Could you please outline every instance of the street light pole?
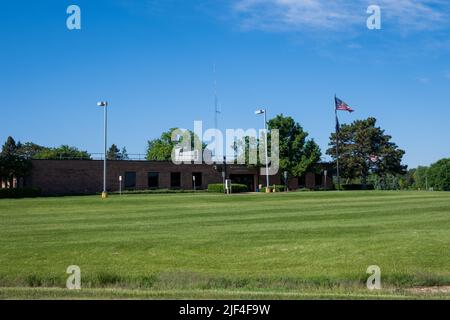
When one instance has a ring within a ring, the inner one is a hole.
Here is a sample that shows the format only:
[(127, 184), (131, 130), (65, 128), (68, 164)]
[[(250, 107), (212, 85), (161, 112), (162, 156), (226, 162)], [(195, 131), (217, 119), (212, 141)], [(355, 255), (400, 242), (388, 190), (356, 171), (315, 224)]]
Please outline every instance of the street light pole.
[(107, 168), (107, 110), (108, 102), (104, 101), (100, 102), (98, 102), (97, 105), (104, 108), (104, 154), (103, 175), (103, 188), (102, 197), (103, 199), (107, 198), (107, 188), (106, 184)]
[(267, 127), (267, 110), (265, 109), (260, 109), (255, 112), (256, 115), (259, 115), (264, 114), (264, 119), (265, 139), (265, 154), (266, 178), (266, 190), (268, 190), (269, 186), (269, 178), (268, 159), (268, 150)]

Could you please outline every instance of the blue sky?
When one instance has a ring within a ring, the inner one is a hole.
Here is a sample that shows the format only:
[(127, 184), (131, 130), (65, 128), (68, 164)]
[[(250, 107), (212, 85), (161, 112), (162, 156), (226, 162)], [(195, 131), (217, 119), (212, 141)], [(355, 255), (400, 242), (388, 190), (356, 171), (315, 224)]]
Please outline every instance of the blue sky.
[[(147, 140), (157, 137), (170, 127), (193, 128), (193, 120), (203, 120), (206, 128), (214, 125), (214, 84), (213, 65), (216, 63), (219, 101), (222, 111), (219, 120), (219, 128), (260, 128), (263, 122), (252, 112), (262, 106), (268, 107), (269, 117), (281, 113), (294, 117), (319, 144), (325, 154), (330, 132), (334, 129), (333, 98), (335, 93), (355, 109), (355, 114), (340, 114), (341, 124), (374, 115), (380, 125), (406, 153), (403, 161), (410, 166), (427, 165), (441, 158), (450, 156), (450, 5), (444, 0), (374, 0), (370, 1), (278, 0), (183, 1), (119, 0), (62, 0), (24, 1), (2, 1), (0, 9), (0, 106), (1, 110), (0, 141), (10, 135), (23, 142), (29, 141), (48, 146), (68, 144), (96, 153), (102, 150), (102, 113), (95, 103), (103, 98), (110, 102), (109, 142), (127, 147), (129, 153), (145, 153)], [(368, 4), (379, 4), (382, 10), (382, 30), (368, 30), (366, 26)], [(70, 31), (66, 28), (66, 8), (74, 3), (81, 8), (82, 29)]]

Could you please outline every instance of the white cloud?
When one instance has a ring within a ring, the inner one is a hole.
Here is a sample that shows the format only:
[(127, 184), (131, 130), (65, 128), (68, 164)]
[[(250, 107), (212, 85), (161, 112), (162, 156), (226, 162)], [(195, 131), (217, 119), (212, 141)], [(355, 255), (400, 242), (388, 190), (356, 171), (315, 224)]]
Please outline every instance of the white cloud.
[(426, 77), (416, 77), (415, 80), (420, 83), (423, 84), (429, 84), (431, 81), (431, 79)]
[(402, 32), (410, 30), (424, 30), (431, 29), (447, 24), (447, 19), (450, 15), (450, 3), (446, 0), (338, 0), (332, 1), (328, 0), (234, 0), (233, 11), (239, 17), (242, 27), (248, 29), (256, 29), (270, 31), (304, 31), (315, 30), (348, 31), (356, 26), (365, 27), (365, 22), (368, 16), (366, 12), (368, 6), (372, 4), (380, 5), (382, 12), (382, 21), (390, 23)]

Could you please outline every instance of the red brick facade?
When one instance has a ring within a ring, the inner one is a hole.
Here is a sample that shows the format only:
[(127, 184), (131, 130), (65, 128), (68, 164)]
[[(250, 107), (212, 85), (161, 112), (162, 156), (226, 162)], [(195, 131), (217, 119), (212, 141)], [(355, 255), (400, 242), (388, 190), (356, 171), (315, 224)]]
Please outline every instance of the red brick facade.
[[(119, 190), (119, 176), (123, 176), (122, 187), (125, 190), (125, 176), (127, 171), (129, 176), (135, 176), (135, 183), (131, 189), (142, 190), (149, 189), (149, 172), (157, 173), (157, 187), (163, 189), (175, 189), (193, 190), (193, 176), (195, 172), (200, 179), (197, 189), (206, 189), (209, 183), (222, 183), (221, 165), (217, 166), (202, 164), (192, 164), (176, 165), (170, 162), (140, 161), (107, 161), (107, 188), (109, 192)], [(58, 195), (95, 194), (101, 192), (103, 188), (103, 161), (87, 160), (32, 160), (32, 171), (30, 176), (25, 179), (25, 186), (41, 188), (43, 195)], [(245, 178), (246, 183), (254, 190), (261, 184), (265, 186), (265, 176), (258, 176), (258, 169), (237, 165), (227, 165), (227, 178), (238, 179)], [(312, 188), (316, 187), (315, 174), (306, 174), (306, 187)], [(176, 172), (180, 172), (180, 186), (173, 186), (171, 175)], [(281, 175), (270, 176), (270, 184), (282, 184)], [(298, 189), (298, 178), (292, 178), (289, 182), (290, 189)], [(327, 187), (331, 187), (331, 177), (327, 182)]]

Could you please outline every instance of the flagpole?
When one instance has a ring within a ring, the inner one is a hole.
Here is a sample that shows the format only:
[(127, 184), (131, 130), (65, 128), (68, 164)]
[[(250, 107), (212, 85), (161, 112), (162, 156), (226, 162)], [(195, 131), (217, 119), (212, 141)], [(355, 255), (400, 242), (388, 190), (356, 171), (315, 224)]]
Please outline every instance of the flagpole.
[(336, 128), (335, 126), (336, 134), (335, 132), (336, 138), (336, 160), (337, 178), (337, 189), (340, 190), (340, 181), (339, 162), (339, 136), (338, 138), (339, 130), (339, 124), (337, 112), (336, 103), (336, 94), (335, 96), (335, 103), (334, 105), (336, 121)]

